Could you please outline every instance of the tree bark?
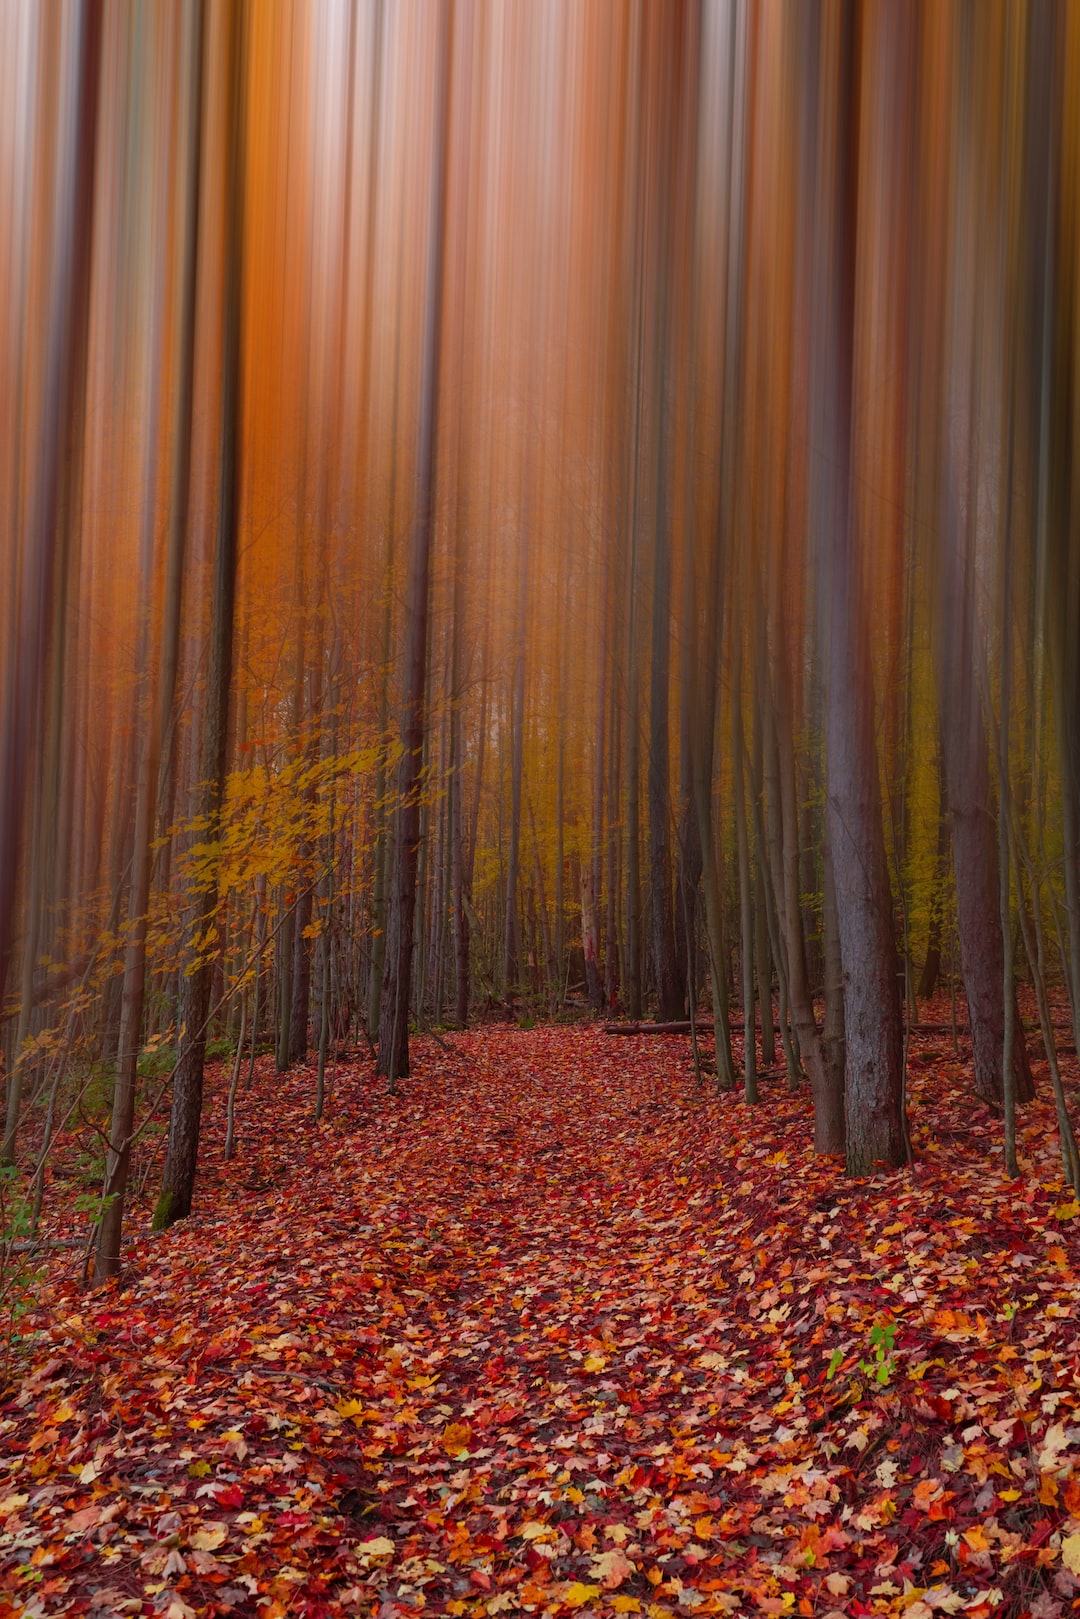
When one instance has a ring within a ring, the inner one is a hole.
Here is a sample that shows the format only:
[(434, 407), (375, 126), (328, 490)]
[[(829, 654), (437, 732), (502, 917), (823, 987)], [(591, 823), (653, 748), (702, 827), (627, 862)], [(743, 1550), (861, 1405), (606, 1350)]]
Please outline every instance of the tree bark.
[[(232, 665), (237, 551), (242, 482), (244, 221), (246, 141), (247, 6), (240, 0), (227, 13), (226, 121), (227, 145), (225, 192), (226, 231), (222, 336), (222, 387), (219, 436), (219, 485), (208, 669), (203, 705), (200, 805), (207, 843), (216, 839), (224, 791)], [(181, 980), (181, 1035), (174, 1077), (169, 1136), (160, 1194), (153, 1218), (155, 1228), (161, 1229), (190, 1214), (198, 1156), (208, 1015), (214, 966), (213, 941), (218, 895), (215, 878), (197, 898), (191, 940), (195, 965)]]
[[(13, 633), (5, 651), (4, 706), (0, 721), (0, 1002), (13, 949), (27, 789), (49, 660), (56, 574), (63, 565), (65, 519), (70, 522), (70, 498), (78, 478), (84, 418), (103, 17), (102, 0), (83, 0), (75, 33), (77, 100), (70, 126), (71, 143), (63, 158), (56, 214), (58, 225), (50, 267), (49, 306), (36, 449)], [(17, 1080), (9, 1089), (3, 1155), (8, 1160), (13, 1153), (21, 1103)]]
[(399, 770), (385, 978), (380, 1016), (377, 1071), (387, 1077), (391, 1092), (409, 1072), (408, 1022), (412, 980), (412, 963), (420, 825), (420, 786), (426, 725), (425, 704), (428, 664), (430, 572), (434, 530), (438, 437), (438, 414), (445, 273), (446, 206), (449, 168), (450, 102), (455, 14), (454, 0), (439, 8), (438, 95), (434, 127), (439, 145), (432, 188), (422, 360), (417, 478), (418, 503), (410, 547), (406, 583), (404, 685), (401, 734), (402, 754)]
[(861, 581), (861, 560), (851, 495), (851, 451), (861, 49), (861, 6), (818, 13), (810, 25), (818, 52), (817, 109), (818, 191), (813, 268), (815, 327), (811, 335), (812, 410), (826, 453), (811, 460), (811, 521), (826, 571), (825, 680), (827, 835), (831, 852), (844, 989), (846, 1165), (850, 1175), (868, 1175), (876, 1165), (898, 1166), (908, 1157), (903, 1115), (903, 1045), (897, 959), (875, 749), (873, 674)]

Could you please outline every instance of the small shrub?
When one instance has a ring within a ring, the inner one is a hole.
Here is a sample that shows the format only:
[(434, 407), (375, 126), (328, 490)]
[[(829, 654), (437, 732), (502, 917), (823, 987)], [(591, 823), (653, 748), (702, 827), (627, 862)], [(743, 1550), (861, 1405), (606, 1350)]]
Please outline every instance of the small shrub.
[(176, 1054), (170, 1047), (159, 1046), (144, 1049), (138, 1058), (137, 1070), (139, 1077), (152, 1080), (165, 1078), (175, 1066)]

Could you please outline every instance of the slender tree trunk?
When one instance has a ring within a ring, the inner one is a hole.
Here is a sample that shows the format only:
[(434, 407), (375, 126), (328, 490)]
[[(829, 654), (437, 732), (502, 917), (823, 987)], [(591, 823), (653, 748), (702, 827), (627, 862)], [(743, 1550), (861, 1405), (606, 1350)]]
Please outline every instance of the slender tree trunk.
[(948, 877), (949, 829), (944, 771), (939, 752), (938, 780), (939, 784), (939, 808), (936, 852), (930, 899), (930, 920), (926, 953), (916, 995), (920, 1001), (930, 999), (936, 991), (941, 976), (943, 919), (946, 907), (946, 893)]
[[(55, 590), (65, 566), (67, 540), (75, 521), (83, 442), (102, 31), (102, 0), (82, 0), (75, 29), (77, 103), (70, 123), (71, 145), (62, 155), (56, 213), (58, 224), (50, 268), (48, 315), (36, 448), (12, 634), (4, 653), (4, 707), (0, 717), (0, 1003), (15, 940), (15, 925), (28, 779), (41, 779), (32, 766), (51, 656), (55, 664), (54, 695), (60, 699)], [(16, 1051), (9, 1082), (2, 1160), (13, 1161), (21, 1107), (22, 1074)]]
[[(802, 906), (802, 876), (800, 865), (799, 813), (796, 763), (789, 697), (785, 689), (777, 714), (776, 735), (782, 835), (782, 874), (787, 937), (788, 993), (802, 1061), (809, 1077), (816, 1108), (820, 1104), (827, 1113), (832, 1113), (832, 1100), (825, 1100), (827, 1079), (807, 966), (806, 942)], [(779, 677), (782, 690), (787, 684), (782, 670)], [(818, 1150), (833, 1151), (835, 1146)]]
[(439, 8), (438, 101), (434, 126), (439, 144), (432, 187), (424, 329), (417, 472), (418, 504), (410, 547), (406, 585), (404, 683), (394, 858), (390, 887), (390, 904), (385, 981), (380, 1016), (377, 1067), (394, 1091), (397, 1079), (409, 1074), (408, 1030), (420, 827), (420, 782), (425, 733), (430, 578), (435, 514), (441, 333), (444, 296), (446, 219), (450, 134), (450, 102), (455, 14), (453, 0)]
[(603, 569), (603, 585), (597, 607), (599, 638), (595, 688), (596, 702), (591, 785), (591, 815), (589, 857), (582, 865), (581, 878), (582, 935), (588, 1002), (594, 1012), (602, 1011), (605, 999), (601, 971), (600, 906), (603, 889), (605, 726), (608, 703), (609, 599), (610, 589), (609, 572), (605, 562)]
[(740, 973), (744, 1030), (744, 1065), (745, 1101), (756, 1104), (758, 1098), (755, 1015), (754, 971), (753, 905), (744, 780), (744, 750), (741, 675), (733, 695), (733, 755), (734, 775), (733, 790), (735, 805), (740, 912), (741, 969)]
[(824, 853), (823, 896), (823, 946), (825, 1015), (822, 1053), (826, 1074), (826, 1082), (820, 1106), (815, 1108), (815, 1149), (820, 1152), (839, 1152), (843, 1150), (845, 1135), (845, 1095), (846, 1049), (844, 1014), (844, 980), (835, 883), (830, 848), (826, 839)]
[[(773, 968), (765, 866), (766, 852), (760, 809), (763, 793), (762, 738), (759, 693), (755, 690), (753, 740), (751, 763), (751, 801), (756, 853), (754, 880), (755, 884), (754, 903), (755, 961), (761, 1022), (762, 1064), (768, 1068), (776, 1063), (775, 1030), (772, 995)], [(760, 668), (760, 659), (756, 654), (752, 665), (755, 671)]]
[[(375, 785), (373, 871), (371, 923), (372, 937), (368, 983), (366, 1024), (369, 1041), (375, 1040), (380, 1025), (382, 988), (386, 945), (386, 897), (390, 851), (386, 803), (387, 783), (386, 750), (389, 731), (389, 689), (391, 649), (393, 552), (396, 514), (400, 330), (400, 319), (396, 333), (391, 428), (391, 464), (389, 486), (389, 511), (379, 585), (379, 618), (381, 629), (376, 677), (378, 726)], [(376, 219), (379, 174), (385, 13), (385, 0), (376, 0), (371, 65), (370, 112), (368, 151), (365, 287), (366, 305), (362, 326), (364, 346), (363, 396), (366, 401), (370, 385), (374, 287)], [(402, 252), (399, 240), (398, 263), (401, 269)], [(367, 441), (365, 413), (365, 446)]]
[(519, 883), (525, 716), (525, 644), (527, 617), (528, 583), (527, 550), (524, 533), (529, 521), (527, 502), (522, 538), (518, 559), (518, 596), (515, 620), (514, 659), (510, 714), (511, 740), (510, 822), (508, 840), (504, 921), (503, 976), (506, 1000), (512, 1005), (515, 997), (520, 971)]
[[(160, 435), (162, 306), (165, 290), (165, 265), (160, 261), (156, 267), (155, 306), (146, 385), (149, 406), (141, 520), (139, 598), (135, 680), (135, 710), (140, 741), (135, 796), (134, 830), (128, 894), (128, 926), (104, 1195), (107, 1200), (99, 1233), (96, 1273), (99, 1280), (117, 1271), (130, 1146), (135, 1114), (138, 1058), (141, 1045), (146, 975), (146, 948), (160, 740), (158, 726), (161, 707), (150, 687), (158, 456)], [(197, 100), (188, 116), (199, 116), (201, 109)], [(158, 217), (158, 231), (164, 236), (165, 219)]]
[(682, 1017), (684, 992), (677, 965), (672, 895), (670, 761), (670, 679), (672, 558), (670, 394), (677, 365), (671, 334), (678, 328), (669, 305), (675, 278), (670, 260), (674, 254), (672, 191), (677, 185), (678, 144), (672, 125), (681, 104), (675, 88), (681, 85), (680, 59), (684, 8), (675, 6), (652, 15), (660, 22), (655, 65), (650, 68), (650, 98), (659, 103), (655, 110), (655, 150), (650, 153), (655, 170), (652, 187), (644, 174), (640, 185), (649, 192), (643, 212), (649, 223), (650, 240), (644, 249), (653, 260), (654, 304), (650, 373), (655, 402), (655, 512), (653, 526), (651, 629), (647, 785), (649, 876), (651, 936), (658, 1022)]
[(759, 845), (754, 872), (754, 933), (757, 994), (761, 1023), (761, 1059), (764, 1067), (773, 1067), (776, 1062), (776, 1030), (772, 994), (773, 968), (770, 947), (770, 933), (768, 921), (765, 876)]
[(619, 713), (612, 680), (610, 685), (609, 734), (607, 785), (606, 883), (604, 889), (606, 901), (605, 924), (604, 979), (605, 1003), (610, 1013), (618, 1011), (621, 977), (621, 963), (618, 901), (620, 890), (620, 870), (619, 783), (621, 774)]
[[(226, 223), (222, 341), (223, 366), (219, 445), (219, 487), (208, 671), (204, 697), (200, 794), (207, 841), (213, 842), (220, 817), (227, 759), (227, 730), (232, 667), (237, 550), (242, 479), (243, 371), (242, 338), (244, 268), (244, 206), (246, 145), (247, 9), (242, 0), (228, 12), (225, 211)], [(167, 1226), (190, 1213), (198, 1155), (208, 1014), (214, 963), (210, 942), (214, 931), (217, 900), (216, 879), (198, 899), (192, 940), (196, 954), (194, 968), (181, 979), (181, 1035), (174, 1077), (169, 1136), (160, 1196), (153, 1216), (155, 1229)]]

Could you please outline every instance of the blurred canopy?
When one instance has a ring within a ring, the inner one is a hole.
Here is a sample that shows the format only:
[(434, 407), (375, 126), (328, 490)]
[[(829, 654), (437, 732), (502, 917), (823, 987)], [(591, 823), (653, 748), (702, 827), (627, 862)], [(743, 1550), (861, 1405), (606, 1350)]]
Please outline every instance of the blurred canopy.
[[(1080, 1011), (1080, 498), (1076, 485), (1080, 8), (1064, 3), (744, 0), (116, 0), (0, 1), (0, 879), (0, 956), (10, 1159), (60, 1085), (104, 1060), (116, 1073), (109, 1173), (113, 1190), (139, 1114), (138, 1053), (224, 1032), (289, 1063), (318, 1048), (320, 1109), (327, 1053), (368, 1031), (392, 1086), (408, 1072), (407, 1025), (462, 1023), (482, 1010), (559, 1014), (575, 1005), (680, 1018), (701, 989), (722, 1086), (775, 1061), (814, 1088), (816, 1143), (860, 1170), (905, 1158), (901, 1033), (944, 972), (966, 988), (979, 1094), (1010, 1111), (1031, 1085), (1011, 984), (1032, 979), (1044, 1043), (1054, 1044), (1052, 1006)], [(192, 1013), (183, 984), (205, 968), (204, 1010)]]

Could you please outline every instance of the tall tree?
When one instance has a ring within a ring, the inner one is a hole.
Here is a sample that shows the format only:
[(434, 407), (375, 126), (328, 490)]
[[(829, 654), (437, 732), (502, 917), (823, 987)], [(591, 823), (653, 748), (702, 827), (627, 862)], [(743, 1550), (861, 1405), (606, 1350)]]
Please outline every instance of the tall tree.
[(409, 1074), (408, 1021), (411, 995), (413, 942), (420, 829), (420, 792), (425, 730), (425, 700), (428, 670), (429, 602), (436, 491), (440, 376), (446, 257), (446, 204), (450, 158), (451, 98), (455, 12), (454, 0), (439, 8), (434, 124), (435, 154), (428, 237), (417, 463), (417, 508), (409, 549), (405, 599), (405, 640), (401, 738), (385, 975), (380, 1016), (377, 1067), (394, 1089), (397, 1079)]
[[(943, 760), (956, 892), (957, 933), (971, 1028), (976, 1092), (986, 1101), (1000, 1106), (1004, 1095), (1003, 1068), (1006, 1004), (1003, 989), (1004, 963), (996, 822), (983, 691), (988, 670), (988, 626), (979, 625), (979, 479), (990, 470), (982, 465), (977, 387), (980, 380), (996, 393), (998, 385), (978, 362), (984, 305), (975, 268), (984, 224), (977, 214), (976, 187), (987, 131), (981, 127), (967, 51), (957, 52), (956, 129), (952, 147), (957, 229), (952, 248), (940, 422), (941, 534), (939, 569), (938, 673)], [(1013, 995), (1011, 1042), (1017, 1099), (1028, 1100), (1033, 1094), (1033, 1080)]]
[[(0, 712), (0, 1000), (3, 994), (16, 931), (15, 918), (26, 795), (50, 653), (50, 634), (54, 625), (54, 587), (63, 552), (65, 529), (74, 519), (84, 420), (103, 27), (103, 0), (81, 0), (73, 30), (76, 96), (56, 150), (47, 325), (37, 436), (14, 629), (4, 656), (3, 708)], [(21, 1108), (21, 1070), (16, 1062), (9, 1078), (3, 1157), (8, 1162), (13, 1155)]]
[(852, 486), (852, 403), (855, 325), (859, 126), (863, 6), (828, 3), (810, 20), (809, 35), (817, 60), (809, 69), (808, 88), (816, 96), (818, 205), (813, 258), (814, 330), (811, 335), (813, 415), (822, 448), (811, 469), (811, 517), (827, 572), (825, 684), (827, 831), (831, 849), (844, 994), (846, 1163), (850, 1174), (865, 1175), (877, 1164), (900, 1165), (908, 1156), (903, 1108), (903, 1040), (892, 901), (882, 821), (874, 725), (874, 689)]
[[(238, 0), (226, 14), (223, 46), (226, 144), (222, 334), (222, 378), (218, 435), (218, 480), (211, 613), (200, 754), (199, 818), (210, 853), (209, 869), (195, 898), (189, 935), (190, 963), (181, 982), (181, 1032), (175, 1070), (168, 1142), (160, 1195), (154, 1214), (154, 1227), (163, 1228), (190, 1214), (197, 1165), (202, 1111), (203, 1075), (214, 966), (218, 891), (213, 849), (220, 822), (226, 770), (238, 545), (243, 483), (242, 432), (244, 417), (243, 293), (245, 269), (245, 178), (247, 142), (248, 0)], [(106, 1246), (105, 1223), (98, 1251), (98, 1267), (118, 1265), (118, 1230)]]
[[(162, 735), (173, 713), (175, 660), (163, 659), (155, 692), (151, 678), (156, 509), (163, 328), (160, 305), (164, 295), (165, 265), (156, 268), (158, 302), (149, 343), (148, 392), (151, 405), (146, 437), (147, 461), (143, 493), (139, 618), (136, 671), (140, 736), (122, 999), (105, 1194), (113, 1200), (105, 1209), (99, 1239), (98, 1275), (112, 1274), (118, 1267), (128, 1160), (135, 1113), (138, 1059), (142, 1035), (147, 971), (146, 948), (151, 879), (152, 841), (155, 828)], [(203, 11), (201, 0), (192, 9), (183, 48), (185, 100), (182, 127), (187, 135), (181, 160), (184, 198), (182, 308), (176, 369), (175, 417), (165, 573), (173, 593), (164, 596), (162, 641), (169, 649), (175, 644), (180, 610), (180, 576), (187, 529), (194, 360), (194, 316), (197, 267), (202, 115)], [(162, 249), (168, 236), (163, 220), (158, 234)]]

